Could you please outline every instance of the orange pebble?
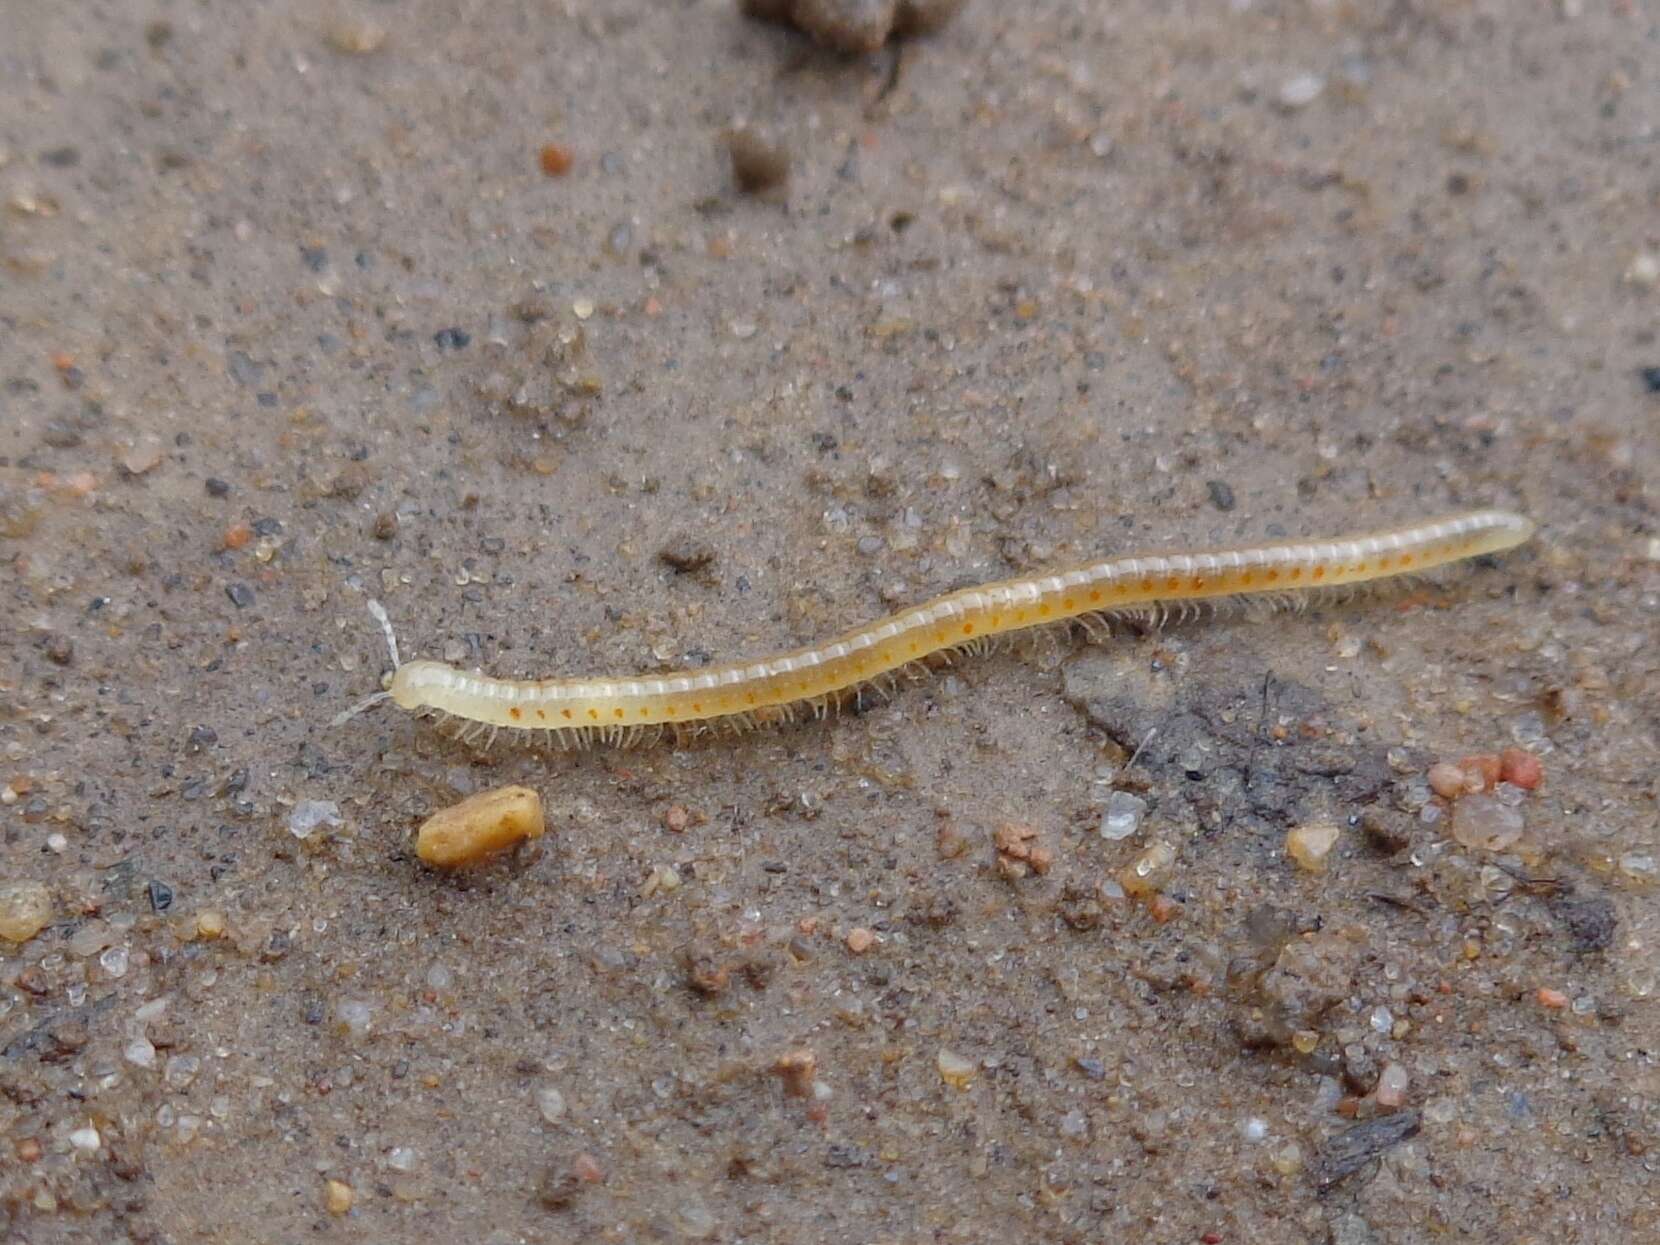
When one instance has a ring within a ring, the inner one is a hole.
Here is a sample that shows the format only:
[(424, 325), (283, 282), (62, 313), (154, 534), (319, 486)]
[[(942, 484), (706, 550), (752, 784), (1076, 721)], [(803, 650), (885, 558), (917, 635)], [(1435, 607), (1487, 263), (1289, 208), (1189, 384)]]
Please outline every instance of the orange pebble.
[(574, 162), (574, 157), (570, 149), (561, 145), (550, 143), (540, 149), (539, 157), (540, 167), (544, 174), (550, 177), (560, 177), (569, 172)]
[(1536, 999), (1542, 1006), (1552, 1010), (1561, 1010), (1567, 1008), (1570, 999), (1562, 992), (1548, 987), (1541, 987), (1537, 990)]
[(1147, 903), (1148, 910), (1153, 919), (1160, 924), (1166, 924), (1180, 915), (1182, 906), (1161, 892), (1153, 896)]
[(234, 550), (241, 549), (249, 543), (253, 535), (252, 529), (248, 524), (239, 522), (226, 529), (222, 538), (223, 547), (228, 550)]
[(1512, 747), (1504, 750), (1500, 755), (1501, 780), (1522, 789), (1530, 791), (1539, 787), (1543, 777), (1542, 764), (1536, 756), (1524, 749)]

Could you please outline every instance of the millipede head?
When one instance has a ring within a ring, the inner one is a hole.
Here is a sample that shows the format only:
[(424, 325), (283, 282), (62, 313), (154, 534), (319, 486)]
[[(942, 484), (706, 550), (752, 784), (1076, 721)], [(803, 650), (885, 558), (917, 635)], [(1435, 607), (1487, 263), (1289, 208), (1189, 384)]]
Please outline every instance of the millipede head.
[(395, 635), (387, 612), (378, 600), (370, 599), (367, 603), (368, 611), (380, 627), (387, 646), (394, 673), (394, 677), (384, 690), (372, 694), (338, 715), (331, 721), (331, 725), (337, 727), (388, 700), (396, 700), (406, 708), (419, 707), (399, 700), (395, 690), (397, 682), (396, 674), (403, 669)]

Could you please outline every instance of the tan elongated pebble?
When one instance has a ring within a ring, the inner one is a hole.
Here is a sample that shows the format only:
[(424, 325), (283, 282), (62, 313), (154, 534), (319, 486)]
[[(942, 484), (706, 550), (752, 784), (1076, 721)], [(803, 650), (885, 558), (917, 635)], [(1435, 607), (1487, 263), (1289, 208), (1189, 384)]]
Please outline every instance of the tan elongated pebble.
[(354, 1190), (347, 1184), (337, 1179), (328, 1179), (325, 1184), (325, 1206), (329, 1213), (336, 1216), (343, 1216), (351, 1210), (354, 1200)]
[(522, 840), (538, 838), (545, 832), (545, 820), (541, 799), (535, 791), (521, 786), (508, 786), (482, 791), (427, 818), (417, 834), (417, 854), (423, 862), (443, 869), (468, 865), (510, 848)]
[(33, 881), (17, 881), (0, 884), (0, 938), (19, 943), (27, 942), (52, 920), (53, 906), (50, 892), (43, 884)]

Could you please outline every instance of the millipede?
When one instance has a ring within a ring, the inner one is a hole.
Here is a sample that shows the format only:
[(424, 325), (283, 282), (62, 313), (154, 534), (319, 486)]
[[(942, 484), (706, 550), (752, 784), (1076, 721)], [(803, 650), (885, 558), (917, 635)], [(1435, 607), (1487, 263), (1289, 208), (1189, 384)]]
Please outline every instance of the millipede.
[(678, 740), (720, 728), (738, 732), (805, 713), (822, 717), (865, 688), (890, 688), (902, 677), (921, 677), (959, 652), (980, 653), (1007, 634), (1064, 624), (1094, 632), (1118, 619), (1152, 621), (1234, 602), (1295, 609), (1317, 595), (1400, 579), (1523, 544), (1535, 530), (1529, 518), (1487, 508), (1380, 531), (1325, 540), (1288, 540), (1198, 552), (1119, 555), (1070, 571), (1015, 578), (955, 591), (843, 633), (830, 641), (774, 656), (646, 676), (510, 679), (469, 672), (435, 660), (400, 661), (396, 638), (383, 606), (368, 603), (385, 636), (394, 670), (388, 686), (335, 718), (336, 725), (384, 702), (440, 720), (461, 742), (493, 744), (498, 735), (565, 748), (605, 743), (629, 747), (657, 740), (666, 730)]

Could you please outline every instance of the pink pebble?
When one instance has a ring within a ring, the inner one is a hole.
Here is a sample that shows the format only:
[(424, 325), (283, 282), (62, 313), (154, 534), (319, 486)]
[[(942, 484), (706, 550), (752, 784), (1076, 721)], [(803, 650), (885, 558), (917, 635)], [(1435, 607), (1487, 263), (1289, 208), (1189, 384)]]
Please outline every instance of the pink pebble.
[(1500, 759), (1502, 780), (1529, 792), (1539, 787), (1543, 777), (1542, 764), (1536, 756), (1524, 749), (1518, 748), (1507, 748), (1501, 754)]
[(1395, 1063), (1388, 1063), (1382, 1070), (1375, 1091), (1375, 1100), (1379, 1106), (1393, 1108), (1398, 1107), (1404, 1104), (1409, 1083), (1409, 1076), (1405, 1068)]

